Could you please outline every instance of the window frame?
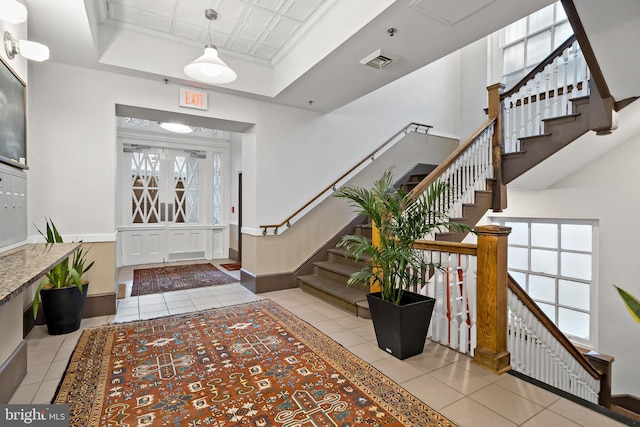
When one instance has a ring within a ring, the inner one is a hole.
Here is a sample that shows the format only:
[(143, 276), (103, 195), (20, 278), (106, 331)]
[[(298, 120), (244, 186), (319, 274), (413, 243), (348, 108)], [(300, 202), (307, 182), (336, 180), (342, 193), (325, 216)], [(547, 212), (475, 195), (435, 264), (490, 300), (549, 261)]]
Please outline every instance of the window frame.
[[(505, 227), (507, 223), (527, 223), (527, 245), (517, 244), (509, 242), (508, 247), (527, 248), (527, 269), (515, 268), (508, 268), (509, 273), (514, 272), (525, 274), (526, 283), (518, 283), (529, 295), (529, 281), (531, 275), (554, 278), (554, 286), (555, 301), (552, 302), (534, 299), (535, 302), (554, 306), (555, 320), (551, 319), (559, 328), (559, 309), (564, 308), (570, 310), (589, 314), (589, 340), (562, 331), (573, 343), (590, 349), (597, 348), (598, 342), (598, 258), (598, 233), (599, 225), (597, 220), (587, 219), (541, 218), (505, 217), (490, 217), (491, 222)], [(562, 249), (561, 244), (561, 226), (566, 224), (573, 225), (586, 225), (591, 226), (592, 232), (591, 251), (585, 251)], [(562, 280), (589, 284), (589, 310), (581, 309), (560, 304), (559, 299), (560, 282)], [(591, 281), (573, 277), (561, 276), (560, 259), (562, 253), (591, 254)], [(531, 249), (552, 250), (556, 252), (558, 263), (558, 268), (555, 275), (531, 270)], [(546, 224), (555, 224), (557, 228), (558, 244), (556, 249), (546, 247), (532, 246), (532, 227), (533, 223)]]

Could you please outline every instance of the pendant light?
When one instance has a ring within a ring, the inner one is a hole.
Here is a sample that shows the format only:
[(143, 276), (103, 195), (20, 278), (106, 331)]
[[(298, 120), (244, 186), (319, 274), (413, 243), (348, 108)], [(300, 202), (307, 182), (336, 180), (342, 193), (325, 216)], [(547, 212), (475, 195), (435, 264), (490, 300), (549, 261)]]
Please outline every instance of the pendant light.
[(185, 74), (193, 79), (201, 82), (215, 84), (228, 83), (234, 81), (237, 75), (226, 63), (219, 58), (217, 48), (213, 45), (210, 28), (212, 21), (217, 19), (217, 12), (212, 9), (205, 9), (205, 16), (209, 21), (208, 34), (209, 32), (209, 42), (205, 47), (204, 55), (196, 59), (184, 67)]

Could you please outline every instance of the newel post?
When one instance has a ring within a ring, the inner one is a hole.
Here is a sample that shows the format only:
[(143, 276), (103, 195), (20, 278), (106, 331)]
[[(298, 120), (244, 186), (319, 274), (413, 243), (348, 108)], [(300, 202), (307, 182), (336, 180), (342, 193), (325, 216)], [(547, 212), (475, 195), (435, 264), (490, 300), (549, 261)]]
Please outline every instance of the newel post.
[(492, 153), (495, 182), (493, 192), (493, 196), (492, 211), (499, 212), (507, 207), (507, 199), (506, 186), (503, 181), (502, 174), (502, 157), (501, 159), (503, 145), (502, 136), (503, 132), (502, 127), (502, 110), (501, 95), (505, 87), (503, 83), (497, 83), (488, 87), (488, 119), (496, 119), (492, 141)]
[(477, 235), (477, 341), (474, 357), (474, 362), (496, 373), (501, 374), (511, 369), (510, 362), (510, 354), (507, 350), (507, 282), (508, 278), (507, 267), (507, 252), (508, 236), (512, 228), (492, 225), (475, 228)]

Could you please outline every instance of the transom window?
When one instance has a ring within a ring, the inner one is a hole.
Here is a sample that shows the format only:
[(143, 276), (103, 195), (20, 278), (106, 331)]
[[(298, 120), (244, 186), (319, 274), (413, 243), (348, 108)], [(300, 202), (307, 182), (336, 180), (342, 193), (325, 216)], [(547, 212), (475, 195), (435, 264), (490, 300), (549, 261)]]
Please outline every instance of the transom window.
[(513, 278), (523, 287), (549, 318), (571, 339), (586, 345), (594, 345), (595, 311), (592, 303), (595, 299), (593, 279), (595, 262), (593, 253), (596, 226), (595, 221), (549, 220), (545, 219), (535, 220), (498, 218), (495, 222), (512, 229), (509, 239), (508, 252), (508, 269)]
[(542, 9), (504, 28), (500, 33), (500, 46), (503, 52), (503, 64), (502, 69), (503, 81), (507, 89), (511, 87), (521, 79), (569, 37), (574, 34), (561, 3), (557, 2)]

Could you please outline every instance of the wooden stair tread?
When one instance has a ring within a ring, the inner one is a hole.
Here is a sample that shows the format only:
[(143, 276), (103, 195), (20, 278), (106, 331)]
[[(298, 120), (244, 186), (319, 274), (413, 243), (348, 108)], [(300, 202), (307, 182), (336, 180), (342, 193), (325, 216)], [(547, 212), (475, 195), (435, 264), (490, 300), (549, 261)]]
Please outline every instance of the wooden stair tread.
[(356, 272), (362, 270), (356, 266), (352, 266), (347, 264), (329, 261), (319, 261), (314, 263), (314, 265), (326, 270), (348, 277), (352, 274)]
[[(348, 259), (354, 259), (355, 263), (355, 259), (350, 256), (348, 256), (345, 249), (343, 248), (333, 248), (328, 250), (329, 253), (331, 253), (344, 257)], [(371, 256), (367, 254), (362, 254), (359, 259), (361, 261), (366, 261), (371, 259)]]
[(366, 296), (367, 292), (358, 285), (348, 286), (327, 278), (316, 275), (306, 275), (298, 277), (298, 279), (308, 285), (321, 290), (326, 293), (347, 301), (355, 305), (359, 301), (366, 300)]

